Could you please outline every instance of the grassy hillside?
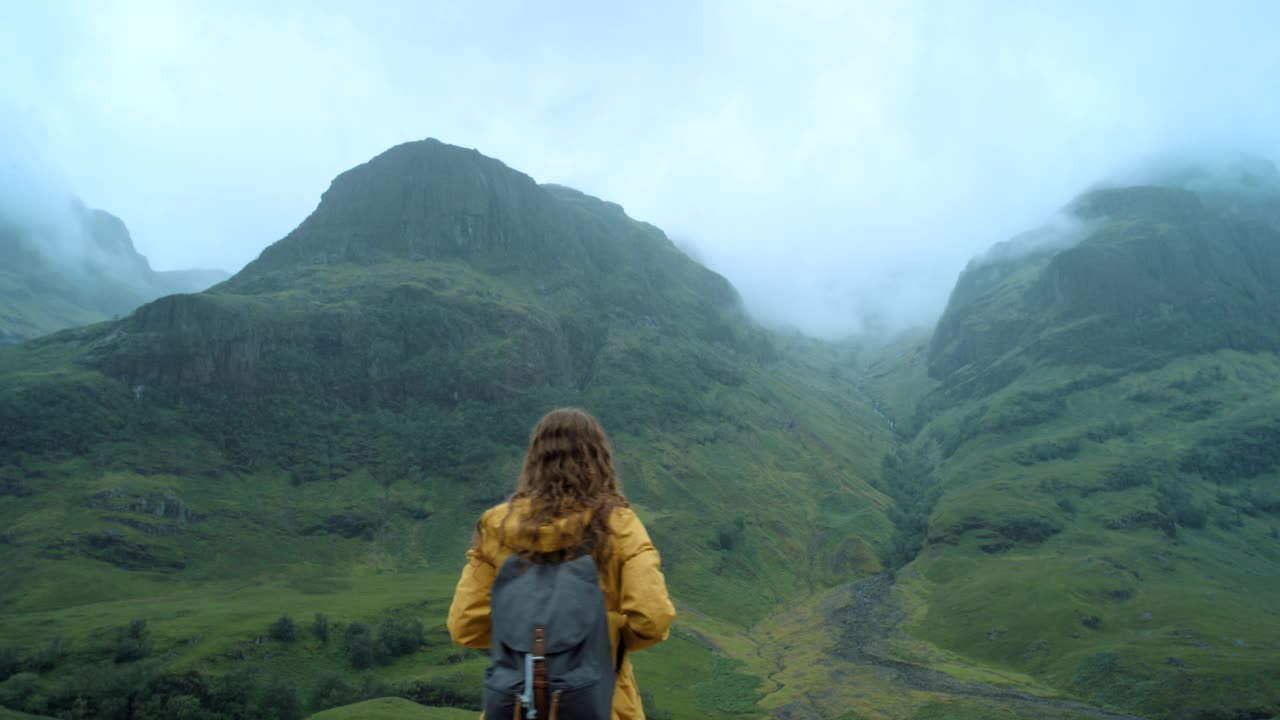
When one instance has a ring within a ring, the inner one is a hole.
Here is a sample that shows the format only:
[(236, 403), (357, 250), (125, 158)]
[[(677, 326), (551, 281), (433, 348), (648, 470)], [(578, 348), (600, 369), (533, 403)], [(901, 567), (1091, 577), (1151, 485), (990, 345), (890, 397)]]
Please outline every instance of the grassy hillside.
[[(1020, 418), (1017, 430), (978, 434), (941, 465), (937, 478), (945, 490), (930, 520), (928, 542), (904, 583), (929, 599), (927, 613), (916, 626), (921, 636), (984, 662), (1038, 675), (1055, 685), (1109, 704), (1176, 718), (1195, 707), (1210, 716), (1219, 707), (1253, 710), (1275, 706), (1275, 669), (1280, 666), (1280, 625), (1274, 599), (1280, 596), (1280, 524), (1276, 459), (1277, 357), (1226, 352), (1180, 360), (1152, 372), (1128, 375), (1097, 386), (1073, 391), (1071, 381), (1040, 385), (1020, 382), (987, 399), (982, 418)], [(940, 445), (979, 420), (957, 407), (927, 428)], [(1051, 409), (1028, 414), (1028, 397), (1055, 396)]]
[[(904, 413), (914, 387), (919, 431), (908, 452), (883, 468), (900, 486), (921, 487), (918, 535), (905, 552), (894, 595), (909, 612), (904, 625), (915, 641), (990, 670), (1015, 673), (1098, 704), (1158, 718), (1269, 717), (1280, 709), (1280, 445), (1280, 358), (1272, 351), (1277, 301), (1268, 279), (1280, 261), (1280, 234), (1270, 225), (1230, 216), (1184, 190), (1148, 188), (1087, 196), (1076, 206), (1105, 207), (1073, 242), (971, 266), (929, 347), (929, 379), (917, 364), (889, 364), (868, 376), (868, 392)], [(1083, 257), (1110, 257), (1105, 263), (1076, 262)]]
[[(115, 649), (131, 620), (146, 620), (151, 653), (168, 672), (189, 669), (222, 673), (242, 665), (288, 680), (305, 706), (323, 672), (353, 674), (345, 630), (356, 621), (376, 627), (388, 616), (412, 617), (423, 623), (425, 647), (376, 671), (388, 683), (428, 682), (446, 687), (453, 702), (472, 703), (485, 658), (450, 647), (442, 620), (474, 517), (513, 477), (520, 448), (513, 444), (481, 483), (427, 475), (381, 485), (362, 468), (335, 480), (293, 484), (285, 472), (242, 473), (219, 468), (218, 449), (199, 437), (163, 432), (152, 443), (100, 443), (57, 461), (23, 455), (0, 503), (5, 530), (1, 633), (27, 664), (60, 639), (71, 644), (42, 680), (71, 683), (75, 667), (117, 667)], [(655, 690), (657, 707), (688, 716), (716, 717), (718, 707), (751, 707), (755, 692), (699, 692), (699, 684), (715, 685), (718, 655), (748, 655), (742, 631), (786, 599), (879, 569), (874, 539), (888, 534), (876, 491), (863, 488), (858, 473), (886, 440), (875, 416), (865, 412), (864, 443), (846, 445), (841, 420), (860, 412), (824, 374), (793, 361), (748, 376), (758, 397), (732, 404), (742, 427), (728, 433), (714, 421), (682, 424), (683, 433), (614, 434), (626, 486), (658, 544), (683, 617), (672, 642), (634, 658), (643, 686)], [(76, 383), (75, 393), (108, 393), (113, 382), (92, 371), (64, 369), (45, 373), (47, 383)], [(293, 618), (301, 638), (295, 642), (271, 641), (268, 627), (284, 614)], [(56, 355), (51, 343), (10, 350), (2, 357)], [(322, 643), (310, 627), (317, 612), (329, 618), (331, 641)], [(23, 374), (24, 391), (38, 384), (35, 372)], [(127, 423), (166, 422), (143, 414)]]
[(682, 616), (671, 642), (633, 658), (653, 717), (721, 717), (754, 712), (765, 672), (747, 629), (790, 600), (880, 571), (879, 547), (893, 532), (871, 472), (894, 441), (883, 420), (816, 349), (769, 336), (741, 317), (730, 285), (687, 259), (656, 229), (628, 218), (619, 208), (564, 188), (544, 187), (477, 153), (428, 142), (398, 148), (337, 179), (312, 217), (239, 276), (207, 293), (160, 299), (125, 318), (0, 351), (0, 555), (1, 706), (62, 716), (166, 717), (188, 712), (287, 717), (390, 695), (436, 706), (476, 707), (485, 656), (451, 647), (442, 621), (476, 517), (511, 490), (529, 428), (552, 406), (575, 404), (595, 411), (613, 436), (624, 484), (659, 547)]
[(129, 316), (0, 351), (0, 707), (63, 718), (432, 716), (442, 707), (475, 711), (486, 655), (451, 646), (443, 621), (475, 518), (511, 490), (529, 428), (547, 408), (576, 404), (597, 413), (613, 437), (625, 489), (660, 548), (680, 617), (669, 642), (633, 657), (650, 718), (1035, 719), (1268, 718), (1280, 708), (1280, 416), (1280, 341), (1276, 341), (1280, 240), (1267, 203), (1179, 187), (1099, 190), (1071, 205), (1076, 220), (999, 246), (966, 270), (935, 333), (911, 332), (887, 343), (827, 343), (766, 333), (742, 315), (733, 288), (616, 205), (533, 180), (481, 154), (428, 141), (397, 147), (336, 179), (313, 214), (236, 277), (205, 293), (160, 298)]

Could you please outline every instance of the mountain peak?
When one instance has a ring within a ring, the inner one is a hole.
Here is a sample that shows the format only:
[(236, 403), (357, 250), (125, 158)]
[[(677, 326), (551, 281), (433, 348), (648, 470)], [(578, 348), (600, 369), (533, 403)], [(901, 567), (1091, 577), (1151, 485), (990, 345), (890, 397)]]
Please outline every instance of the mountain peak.
[(551, 198), (532, 178), (476, 151), (430, 139), (398, 145), (335, 178), (314, 212), (286, 237), (270, 247), (243, 271), (249, 276), (294, 265), (348, 262), (367, 265), (393, 260), (464, 259), (481, 265), (515, 267), (547, 252), (558, 236)]
[[(1272, 161), (1266, 158), (1242, 152), (1186, 153), (1156, 158), (1116, 175), (1107, 183), (1107, 187), (1096, 191), (1105, 195), (1126, 194), (1131, 196), (1127, 201), (1149, 216), (1161, 214), (1153, 203), (1165, 202), (1171, 205), (1182, 205), (1184, 211), (1191, 207), (1182, 193), (1193, 193), (1204, 206), (1214, 212), (1232, 218), (1280, 226), (1280, 172)], [(1137, 189), (1146, 189), (1146, 200), (1132, 196)], [(1107, 201), (1114, 205), (1119, 201), (1116, 196)]]
[[(991, 253), (1002, 262), (975, 262), (961, 275), (930, 343), (930, 372), (937, 377), (978, 395), (1008, 383), (1029, 363), (1086, 364), (1121, 367), (1162, 362), (1180, 356), (1226, 348), (1247, 351), (1280, 349), (1280, 295), (1275, 290), (1275, 278), (1280, 277), (1280, 209), (1264, 196), (1231, 191), (1226, 183), (1190, 187), (1147, 185), (1096, 188), (1081, 195), (1066, 208), (1071, 221), (1083, 221), (1056, 235), (1042, 231), (1027, 241), (1007, 243)], [(1262, 178), (1262, 166), (1249, 177)], [(1240, 172), (1223, 176), (1239, 179)]]
[(1157, 220), (1171, 222), (1186, 222), (1203, 213), (1203, 205), (1199, 197), (1189, 190), (1176, 187), (1150, 186), (1108, 187), (1095, 189), (1087, 192), (1076, 198), (1067, 208), (1070, 213), (1083, 220), (1095, 220), (1100, 218)]

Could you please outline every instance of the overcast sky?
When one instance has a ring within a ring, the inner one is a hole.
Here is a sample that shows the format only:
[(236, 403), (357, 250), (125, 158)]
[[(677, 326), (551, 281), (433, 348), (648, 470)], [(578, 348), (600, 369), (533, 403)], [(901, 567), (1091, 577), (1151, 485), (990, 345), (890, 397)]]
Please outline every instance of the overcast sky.
[(429, 137), (477, 149), (543, 181), (565, 184), (622, 204), (633, 217), (653, 222), (736, 285), (761, 319), (829, 336), (858, 331), (871, 321), (898, 327), (934, 320), (964, 262), (996, 242), (1045, 219), (1085, 186), (1149, 154), (1185, 147), (1232, 147), (1280, 157), (1280, 3), (1274, 2), (819, 2), (390, 2), (143, 2), (0, 0), (0, 148), (15, 166), (124, 218), (138, 247), (160, 269), (200, 266), (236, 270), (304, 219), (334, 175), (400, 142)]

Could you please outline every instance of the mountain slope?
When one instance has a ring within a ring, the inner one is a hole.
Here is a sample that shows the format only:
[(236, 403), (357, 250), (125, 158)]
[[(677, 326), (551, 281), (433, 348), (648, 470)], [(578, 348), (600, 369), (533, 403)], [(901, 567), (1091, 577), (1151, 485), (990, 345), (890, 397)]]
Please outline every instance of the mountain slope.
[[(1280, 338), (1276, 329), (1280, 314), (1280, 229), (1264, 211), (1275, 206), (1218, 186), (1211, 192), (1173, 185), (1102, 189), (1087, 193), (1069, 207), (1067, 223), (1001, 245), (966, 269), (925, 352), (930, 380), (915, 370), (886, 368), (867, 383), (872, 394), (888, 397), (910, 376), (919, 384), (910, 474), (886, 462), (886, 477), (936, 488), (923, 510), (925, 523), (894, 591), (899, 601), (918, 610), (908, 624), (912, 636), (985, 667), (1021, 673), (1084, 698), (1155, 718), (1269, 717), (1280, 709), (1280, 453)], [(1273, 184), (1262, 195), (1280, 198)]]
[[(237, 276), (203, 293), (160, 298), (119, 321), (66, 331), (0, 353), (0, 637), (0, 705), (47, 715), (162, 718), (198, 709), (212, 716), (294, 716), (396, 695), (426, 706), (474, 707), (484, 656), (450, 647), (442, 620), (475, 517), (510, 491), (528, 429), (546, 408), (573, 403), (598, 413), (615, 441), (625, 487), (659, 546), (681, 617), (671, 641), (633, 657), (651, 717), (1032, 718), (1267, 718), (1279, 709), (1280, 431), (1275, 279), (1280, 248), (1274, 170), (1253, 167), (1225, 186), (1194, 172), (1146, 186), (1102, 188), (1080, 196), (1053, 225), (996, 247), (965, 271), (935, 332), (876, 349), (772, 336), (742, 317), (733, 288), (616, 205), (531, 179), (475, 152), (427, 140), (394, 148), (335, 179), (314, 213)], [(379, 700), (397, 714), (413, 707)]]
[[(475, 152), (427, 141), (400, 146), (336, 178), (313, 214), (237, 276), (205, 293), (160, 298), (120, 321), (66, 332), (0, 352), (0, 519), (8, 529), (0, 550), (0, 631), (27, 655), (53, 635), (73, 640), (71, 655), (38, 679), (51, 709), (75, 704), (78, 690), (61, 676), (108, 658), (112, 630), (146, 618), (161, 671), (206, 670), (231, 679), (237, 667), (288, 680), (316, 711), (338, 697), (310, 698), (328, 672), (351, 672), (351, 626), (398, 617), (421, 618), (427, 647), (380, 668), (386, 686), (342, 694), (338, 705), (397, 692), (433, 705), (474, 704), (483, 658), (448, 647), (442, 618), (476, 516), (510, 491), (529, 428), (546, 409), (566, 403), (590, 408), (615, 440), (624, 485), (657, 542), (684, 619), (671, 643), (636, 657), (642, 684), (681, 716), (722, 717), (753, 705), (758, 677), (727, 659), (752, 660), (744, 631), (786, 600), (878, 571), (878, 546), (892, 530), (883, 510), (889, 502), (863, 472), (892, 446), (892, 435), (874, 411), (813, 353), (770, 336), (742, 318), (732, 286), (682, 255), (658, 229), (627, 217), (621, 208), (566, 188), (543, 185)], [(288, 612), (301, 624), (318, 611), (334, 618), (331, 643), (303, 628), (299, 643), (261, 641), (272, 621)], [(216, 708), (217, 680), (188, 692), (207, 710)]]
[(85, 325), (129, 313), (142, 304), (165, 294), (200, 291), (228, 277), (223, 272), (203, 270), (153, 271), (146, 258), (137, 252), (124, 222), (107, 212), (84, 207), (77, 199), (68, 198), (64, 207), (48, 210), (46, 218), (32, 219), (33, 209), (25, 208), (22, 216), (0, 212), (0, 345), (12, 344), (70, 327)]

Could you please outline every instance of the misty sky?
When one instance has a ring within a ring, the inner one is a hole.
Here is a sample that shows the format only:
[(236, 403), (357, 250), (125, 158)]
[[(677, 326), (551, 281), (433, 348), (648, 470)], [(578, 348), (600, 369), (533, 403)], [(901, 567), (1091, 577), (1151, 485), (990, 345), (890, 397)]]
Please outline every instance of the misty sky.
[(1223, 146), (1280, 158), (1280, 42), (1280, 3), (1272, 2), (761, 2), (349, 2), (140, 2), (0, 0), (0, 146), (10, 171), (44, 187), (62, 186), (125, 219), (139, 248), (158, 269), (198, 266), (236, 270), (304, 219), (334, 175), (400, 142), (428, 137), (478, 149), (541, 181), (565, 184), (622, 204), (632, 216), (652, 222), (736, 284), (760, 319), (830, 336), (879, 323), (900, 327), (934, 320), (964, 262), (998, 241), (1045, 219), (1085, 186), (1154, 152)]

